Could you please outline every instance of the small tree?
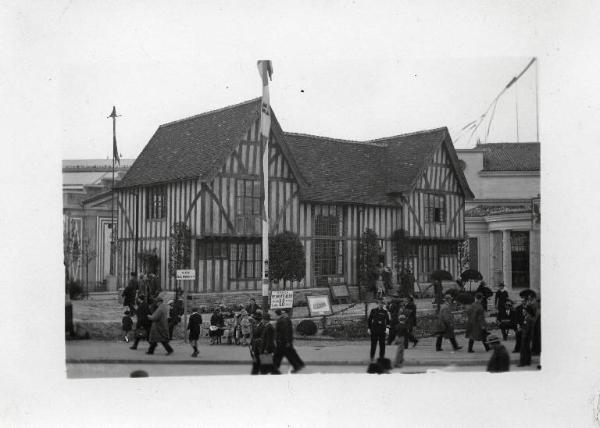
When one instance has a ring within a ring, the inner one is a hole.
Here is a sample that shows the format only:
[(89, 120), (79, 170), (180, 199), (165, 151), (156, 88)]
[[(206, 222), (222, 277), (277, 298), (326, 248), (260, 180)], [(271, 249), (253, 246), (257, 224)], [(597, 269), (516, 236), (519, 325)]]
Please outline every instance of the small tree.
[(269, 278), (276, 281), (283, 281), (284, 289), (286, 281), (299, 281), (303, 279), (305, 275), (305, 268), (306, 264), (305, 257), (304, 248), (297, 234), (287, 231), (276, 235), (270, 239), (269, 246)]
[(169, 273), (172, 277), (176, 276), (176, 270), (189, 268), (191, 260), (191, 233), (189, 228), (185, 222), (176, 222), (171, 228), (169, 242)]
[(374, 285), (376, 272), (379, 262), (379, 258), (381, 251), (376, 232), (371, 229), (367, 229), (363, 234), (359, 246), (360, 263), (359, 266), (359, 279), (360, 285), (364, 286), (366, 285), (373, 289)]

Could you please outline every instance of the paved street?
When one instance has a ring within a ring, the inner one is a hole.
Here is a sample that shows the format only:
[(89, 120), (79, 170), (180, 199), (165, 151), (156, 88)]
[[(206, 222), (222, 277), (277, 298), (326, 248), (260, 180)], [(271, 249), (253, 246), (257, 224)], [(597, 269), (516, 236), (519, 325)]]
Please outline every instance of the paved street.
[[(248, 348), (234, 345), (221, 345), (209, 346), (206, 341), (201, 341), (199, 348), (201, 355), (197, 358), (191, 358), (191, 348), (182, 341), (173, 341), (174, 354), (166, 356), (160, 344), (153, 356), (145, 354), (148, 345), (144, 343), (136, 350), (129, 349), (130, 344), (113, 341), (97, 341), (83, 340), (67, 342), (66, 348), (69, 377), (98, 377), (127, 376), (133, 369), (141, 367), (151, 367), (150, 373), (161, 375), (243, 374), (249, 373), (250, 358)], [(366, 341), (337, 341), (297, 340), (296, 349), (309, 368), (305, 373), (361, 373), (365, 371), (368, 361), (370, 344)], [(405, 366), (402, 372), (424, 371), (430, 368), (440, 369), (450, 366), (456, 366), (460, 370), (484, 370), (490, 355), (482, 349), (481, 344), (476, 344), (474, 353), (466, 353), (466, 340), (462, 338), (457, 339), (465, 348), (453, 353), (448, 342), (444, 344), (445, 348), (443, 352), (435, 352), (433, 338), (423, 338), (415, 348), (411, 347), (405, 351)], [(386, 356), (393, 358), (397, 348), (395, 344), (386, 348)], [(518, 363), (519, 354), (511, 354), (511, 363), (514, 369)], [(505, 344), (510, 351), (515, 342), (508, 340)], [(539, 358), (534, 358), (531, 368), (536, 369)]]

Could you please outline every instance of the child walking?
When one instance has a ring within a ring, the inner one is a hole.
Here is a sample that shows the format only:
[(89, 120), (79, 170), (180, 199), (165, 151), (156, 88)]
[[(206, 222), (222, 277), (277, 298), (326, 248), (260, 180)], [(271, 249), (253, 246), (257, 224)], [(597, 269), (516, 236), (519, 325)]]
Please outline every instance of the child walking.
[(131, 317), (131, 312), (128, 310), (126, 310), (122, 319), (122, 329), (124, 332), (124, 341), (128, 343), (129, 341), (129, 333), (132, 329), (133, 325), (133, 321)]
[(202, 323), (202, 317), (198, 312), (198, 308), (193, 308), (189, 319), (187, 328), (189, 331), (189, 337), (190, 343), (193, 348), (193, 352), (191, 356), (193, 357), (197, 357), (199, 353), (198, 352), (197, 343), (199, 338), (200, 332), (200, 327)]

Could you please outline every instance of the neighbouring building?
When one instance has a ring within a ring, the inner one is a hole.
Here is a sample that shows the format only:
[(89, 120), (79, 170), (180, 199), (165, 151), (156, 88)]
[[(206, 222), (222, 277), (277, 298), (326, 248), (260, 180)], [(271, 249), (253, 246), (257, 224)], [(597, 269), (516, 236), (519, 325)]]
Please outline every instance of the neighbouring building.
[(518, 292), (526, 288), (540, 291), (540, 143), (492, 143), (479, 145), (472, 149), (457, 149), (458, 156), (463, 163), (464, 173), (476, 198), (466, 203), (466, 230), (468, 238), (469, 267), (479, 270), (490, 285), (496, 285), (503, 281), (508, 291)]
[[(410, 266), (420, 281), (425, 282), (434, 269), (447, 269), (456, 277), (460, 272), (459, 245), (465, 237), (464, 222), (465, 201), (473, 197), (459, 164), (448, 130), (442, 128), (368, 141), (351, 141), (283, 132), (273, 111), (269, 147), (269, 207), (270, 233), (291, 231), (299, 235), (306, 253), (306, 269), (304, 281), (288, 285), (295, 289), (308, 289), (340, 282), (355, 285), (358, 281), (358, 242), (366, 228), (374, 230), (379, 238), (385, 264)], [(176, 283), (170, 260), (170, 235), (183, 227), (190, 233), (191, 267), (197, 271), (191, 291), (196, 293), (261, 292), (261, 147), (259, 141), (260, 98), (236, 105), (161, 125), (118, 185), (116, 191), (118, 211), (118, 276), (122, 285), (131, 269), (158, 275), (163, 289), (174, 290)], [(391, 238), (396, 230), (403, 230), (408, 242), (399, 261)]]
[[(110, 257), (111, 247), (111, 231), (112, 223), (116, 224), (116, 212), (113, 220), (111, 211), (112, 160), (92, 159), (84, 160), (62, 160), (63, 194), (63, 221), (64, 255), (67, 262), (67, 273), (70, 278), (81, 281), (83, 286), (90, 292), (106, 290), (106, 279), (111, 273)], [(115, 183), (119, 180), (132, 163), (133, 159), (121, 159), (120, 164), (115, 167)]]

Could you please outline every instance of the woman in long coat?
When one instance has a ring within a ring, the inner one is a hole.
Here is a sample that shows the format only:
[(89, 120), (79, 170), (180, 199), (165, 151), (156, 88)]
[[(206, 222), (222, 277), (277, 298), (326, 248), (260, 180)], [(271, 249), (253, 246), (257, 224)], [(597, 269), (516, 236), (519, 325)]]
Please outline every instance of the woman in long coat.
[(158, 342), (161, 343), (169, 356), (173, 351), (172, 347), (169, 344), (169, 329), (168, 324), (169, 306), (163, 302), (162, 296), (157, 298), (158, 308), (150, 315), (148, 315), (148, 319), (152, 321), (152, 325), (150, 329), (150, 336), (149, 338), (150, 346), (146, 354), (153, 354)]
[(467, 319), (465, 327), (466, 331), (466, 337), (469, 339), (468, 344), (468, 352), (473, 354), (473, 346), (475, 341), (481, 341), (488, 352), (489, 346), (486, 342), (486, 326), (485, 322), (484, 309), (482, 305), (483, 295), (479, 293), (475, 294), (475, 300), (466, 310)]

